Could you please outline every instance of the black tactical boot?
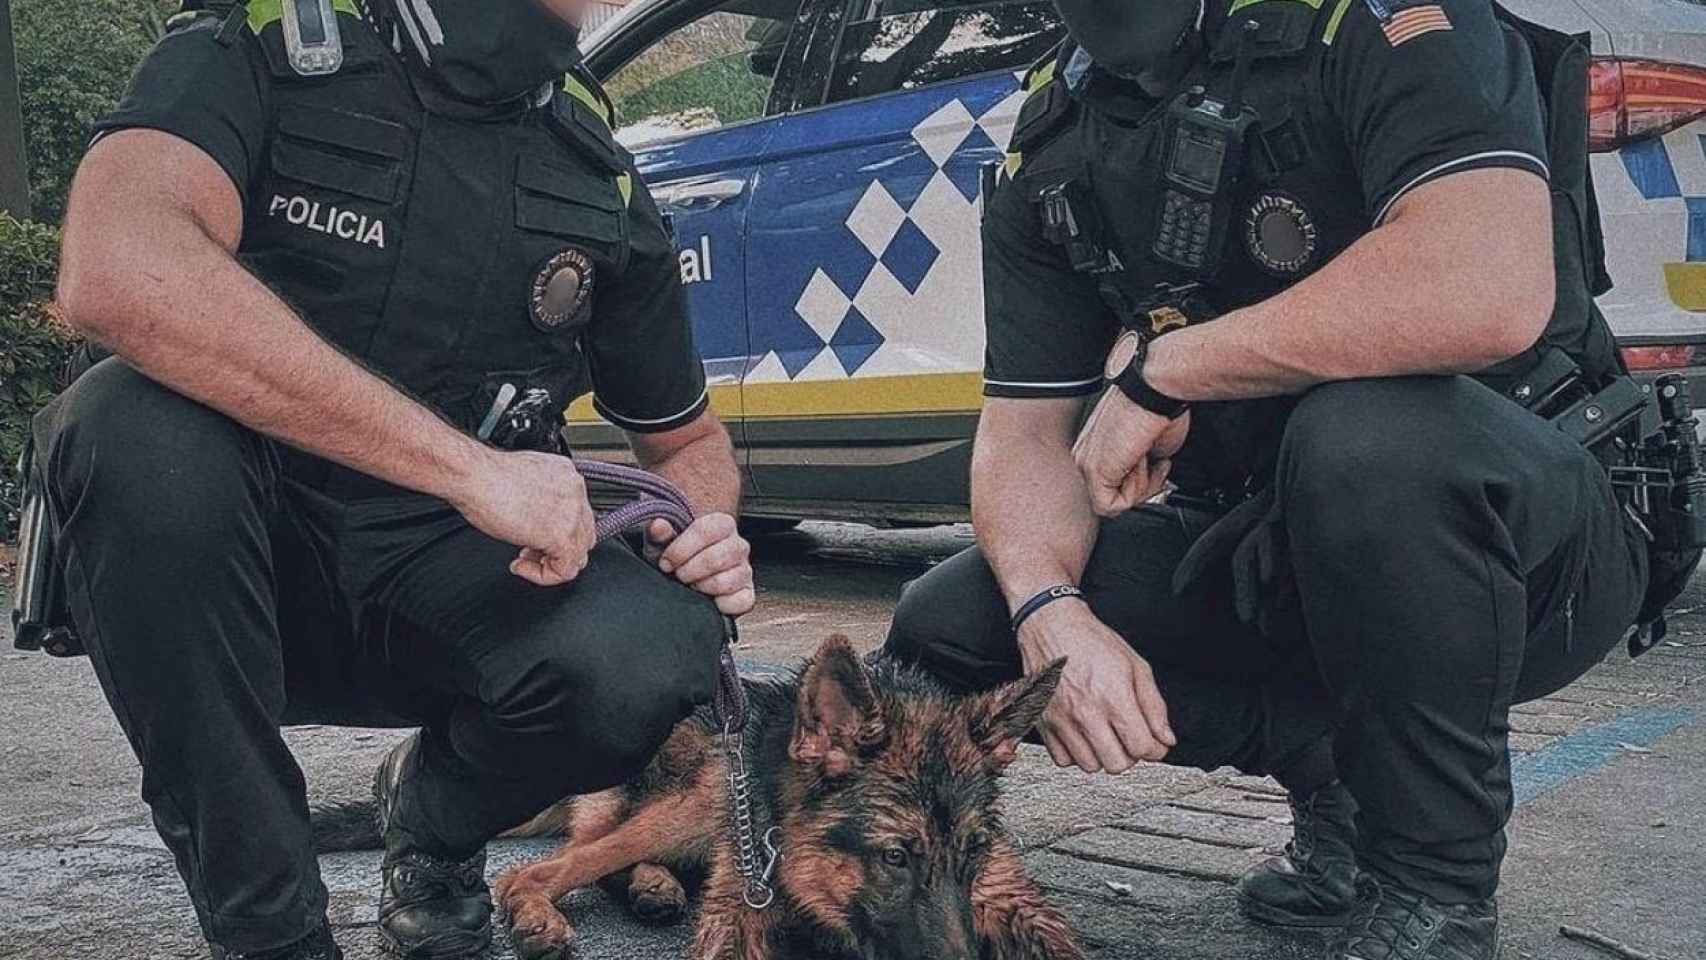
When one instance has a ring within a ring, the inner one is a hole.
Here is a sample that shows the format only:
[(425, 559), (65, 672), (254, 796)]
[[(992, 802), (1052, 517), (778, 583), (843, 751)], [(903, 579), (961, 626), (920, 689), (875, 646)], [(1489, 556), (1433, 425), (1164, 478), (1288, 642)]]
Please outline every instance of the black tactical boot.
[(1335, 927), (1343, 925), (1355, 903), (1357, 870), (1355, 855), (1354, 801), (1341, 783), (1334, 781), (1304, 799), (1291, 798), (1294, 834), (1283, 855), (1266, 861), (1249, 870), (1236, 885), (1240, 908), (1247, 917), (1260, 923), (1290, 927)]
[(1496, 902), (1490, 899), (1459, 905), (1440, 905), (1424, 896), (1375, 879), (1366, 874), (1358, 878), (1358, 903), (1343, 932), (1328, 950), (1327, 960), (1496, 960), (1499, 954), (1499, 923)]
[(277, 950), (255, 953), (242, 953), (226, 950), (216, 945), (211, 946), (212, 960), (343, 960), (343, 955), (333, 939), (329, 926), (323, 924), (320, 928), (296, 944)]
[(418, 733), (391, 750), (376, 772), (374, 794), (386, 847), (378, 924), (384, 944), (391, 955), (408, 960), (462, 960), (483, 955), (491, 943), (492, 899), (484, 877), (486, 861), (484, 850), (461, 862), (424, 851), (403, 829), (394, 827), (400, 784), (417, 769)]

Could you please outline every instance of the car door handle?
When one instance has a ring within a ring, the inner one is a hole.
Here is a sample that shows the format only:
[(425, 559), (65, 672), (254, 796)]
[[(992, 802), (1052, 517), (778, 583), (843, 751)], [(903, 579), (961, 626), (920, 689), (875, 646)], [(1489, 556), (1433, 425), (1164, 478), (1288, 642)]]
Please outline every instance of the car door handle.
[(661, 206), (680, 208), (713, 207), (742, 195), (745, 188), (745, 180), (730, 178), (705, 181), (680, 183), (660, 187), (654, 194), (655, 201)]

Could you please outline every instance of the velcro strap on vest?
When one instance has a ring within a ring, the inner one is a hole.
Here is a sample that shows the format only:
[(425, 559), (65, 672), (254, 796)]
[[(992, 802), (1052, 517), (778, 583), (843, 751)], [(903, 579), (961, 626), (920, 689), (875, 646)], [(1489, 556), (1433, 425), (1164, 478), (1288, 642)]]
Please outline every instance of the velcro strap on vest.
[(1214, 39), (1210, 56), (1211, 61), (1217, 63), (1233, 62), (1237, 57), (1243, 34), (1243, 24), (1253, 21), (1259, 25), (1250, 43), (1250, 55), (1257, 60), (1293, 57), (1304, 51), (1315, 31), (1314, 25), (1324, 0), (1243, 0), (1233, 5), (1226, 25)]

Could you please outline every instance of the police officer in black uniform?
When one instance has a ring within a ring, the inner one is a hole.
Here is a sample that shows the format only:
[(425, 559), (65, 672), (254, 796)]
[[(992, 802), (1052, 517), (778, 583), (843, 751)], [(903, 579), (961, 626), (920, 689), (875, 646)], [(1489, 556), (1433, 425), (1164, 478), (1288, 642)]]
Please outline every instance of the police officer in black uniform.
[[(478, 955), (491, 938), (484, 843), (562, 797), (629, 779), (713, 686), (724, 618), (752, 605), (751, 571), (732, 516), (740, 487), (728, 437), (712, 414), (687, 320), (672, 240), (628, 156), (612, 139), (613, 108), (579, 62), (575, 0), (300, 0), (198, 3), (178, 16), (100, 132), (75, 182), (66, 229), (59, 301), (72, 325), (118, 354), (86, 371), (37, 421), (36, 453), (73, 625), (143, 766), (143, 790), (217, 957), (334, 958), (300, 772), (279, 732), (280, 723), (315, 721), (422, 725), (381, 766), (377, 786), (387, 848), (378, 928), (396, 956), (437, 959)], [(604, 417), (629, 432), (638, 460), (685, 487), (702, 517), (680, 536), (653, 529), (663, 571), (623, 545), (596, 545), (585, 485), (557, 444), (563, 410), (590, 386)]]
[[(1495, 894), (1511, 802), (1508, 708), (1563, 686), (1599, 660), (1643, 613), (1650, 568), (1645, 528), (1615, 492), (1597, 455), (1563, 429), (1553, 408), (1628, 381), (1590, 293), (1599, 282), (1582, 113), (1587, 54), (1570, 40), (1509, 19), (1486, 0), (1058, 0), (1072, 39), (1032, 71), (1006, 162), (985, 180), (986, 400), (973, 466), (973, 512), (980, 544), (908, 586), (887, 649), (968, 691), (1070, 658), (1042, 736), (1057, 763), (1117, 773), (1144, 759), (1274, 774), (1292, 793), (1296, 835), (1286, 854), (1245, 876), (1238, 893), (1249, 917), (1286, 926), (1341, 927), (1331, 958), (1483, 960), (1497, 953)], [(1078, 431), (1084, 398), (1099, 396), (1087, 423)], [(1169, 481), (1177, 488), (1162, 504), (1146, 502)]]

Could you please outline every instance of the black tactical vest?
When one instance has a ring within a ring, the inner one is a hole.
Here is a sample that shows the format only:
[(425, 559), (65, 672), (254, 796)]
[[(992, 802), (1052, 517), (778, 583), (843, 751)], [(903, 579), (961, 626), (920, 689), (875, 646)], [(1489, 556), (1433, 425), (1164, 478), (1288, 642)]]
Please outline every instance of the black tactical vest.
[[(1199, 84), (1213, 100), (1229, 99), (1241, 43), (1248, 43), (1249, 73), (1241, 93), (1260, 118), (1247, 143), (1248, 161), (1230, 204), (1234, 214), (1219, 270), (1203, 291), (1215, 310), (1224, 313), (1267, 299), (1309, 276), (1371, 230), (1350, 152), (1331, 119), (1314, 115), (1325, 108), (1319, 79), (1336, 5), (1298, 0), (1269, 0), (1242, 8), (1206, 36), (1205, 54), (1177, 86), (1182, 90)], [(1482, 373), (1479, 378), (1501, 392), (1513, 392), (1547, 346), (1560, 347), (1598, 385), (1623, 372), (1613, 337), (1592, 298), (1609, 289), (1588, 161), (1585, 103), (1589, 54), (1586, 42), (1529, 24), (1499, 9), (1499, 15), (1529, 42), (1547, 109), (1558, 289), (1555, 312), (1537, 348)], [(1094, 201), (1102, 241), (1118, 260), (1118, 270), (1095, 264), (1107, 299), (1128, 325), (1144, 327), (1143, 319), (1124, 316), (1128, 304), (1141, 301), (1160, 284), (1179, 284), (1196, 278), (1150, 256), (1162, 195), (1156, 172), (1166, 164), (1166, 103), (1132, 97), (1130, 115), (1118, 117), (1120, 97), (1099, 99), (1097, 109), (1114, 111), (1117, 123), (1097, 125), (1100, 142), (1084, 145), (1082, 168), (1028, 172), (1026, 179), (1046, 191), (1048, 178), (1076, 181)], [(1033, 90), (1017, 121), (1010, 156), (1027, 156), (1062, 133), (1083, 97), (1067, 94), (1065, 74), (1075, 54), (1070, 41), (1032, 70), (1026, 85)], [(1272, 245), (1260, 233), (1269, 224), (1278, 224), (1288, 242)], [(1092, 70), (1083, 84), (1126, 84)]]
[(261, 24), (256, 35), (269, 63), (271, 113), (264, 166), (245, 199), (245, 222), (238, 258), (300, 313), (322, 337), (467, 430), (477, 429), (502, 384), (548, 389), (556, 413), (587, 388), (580, 341), (591, 314), (591, 303), (571, 315), (540, 320), (529, 307), (548, 263), (575, 250), (591, 265), (587, 285), (622, 273), (630, 253), (629, 200), (635, 185), (611, 132), (612, 109), (589, 75), (573, 75), (536, 105), (521, 104), (485, 114), (427, 108), (399, 58), (359, 18), (341, 16), (345, 60), (334, 76), (302, 77), (287, 63), (279, 23)]

